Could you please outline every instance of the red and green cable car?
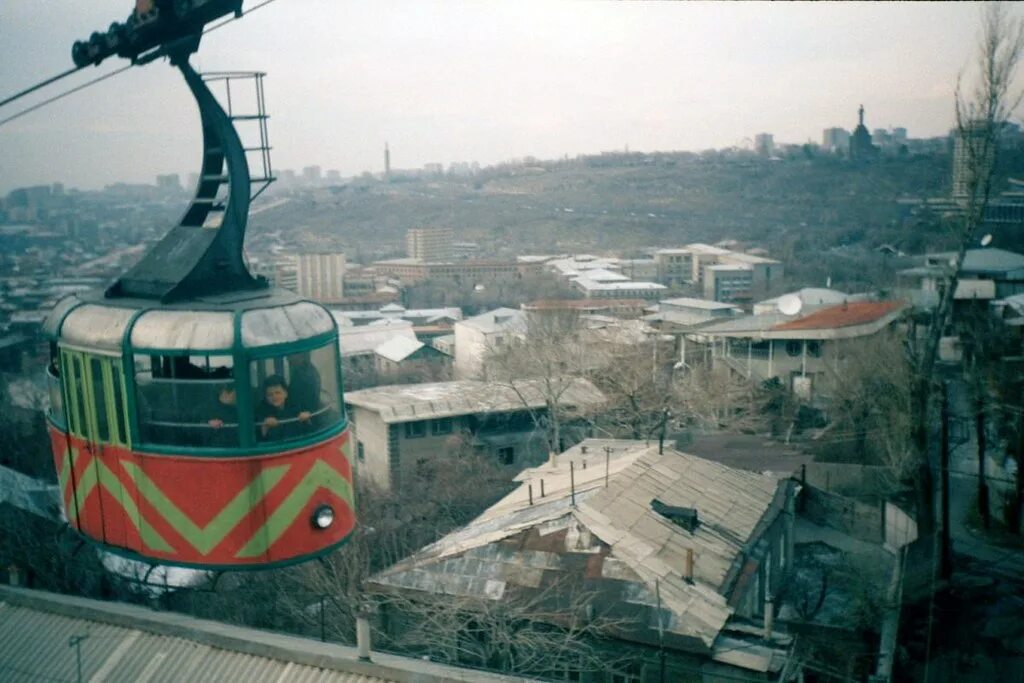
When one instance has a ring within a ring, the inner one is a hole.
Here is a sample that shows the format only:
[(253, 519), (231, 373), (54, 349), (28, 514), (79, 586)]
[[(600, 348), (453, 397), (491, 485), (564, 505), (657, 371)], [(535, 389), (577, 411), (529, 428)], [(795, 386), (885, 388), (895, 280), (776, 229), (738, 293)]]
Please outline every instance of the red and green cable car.
[(303, 561), (332, 551), (346, 540), (355, 527), (350, 436), (344, 411), (336, 322), (326, 309), (250, 275), (241, 255), (251, 187), (246, 153), (228, 116), (186, 60), (199, 43), (195, 35), (185, 46), (166, 50), (198, 101), (203, 127), (203, 164), (196, 194), (180, 222), (139, 263), (105, 291), (69, 297), (58, 303), (44, 325), (51, 347), (49, 432), (67, 520), (81, 535), (110, 551), (152, 563), (213, 569), (262, 568)]

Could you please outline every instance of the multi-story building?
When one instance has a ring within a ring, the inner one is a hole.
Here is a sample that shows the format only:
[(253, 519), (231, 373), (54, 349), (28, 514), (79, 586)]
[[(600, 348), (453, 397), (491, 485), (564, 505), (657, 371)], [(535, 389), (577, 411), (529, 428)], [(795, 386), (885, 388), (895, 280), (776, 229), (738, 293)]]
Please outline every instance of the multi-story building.
[(743, 253), (705, 244), (695, 243), (682, 248), (662, 249), (655, 253), (655, 260), (658, 266), (658, 279), (669, 286), (692, 285), (703, 294), (704, 298), (724, 302), (747, 301), (767, 296), (781, 280), (784, 268), (779, 261), (750, 253)]
[(754, 140), (754, 152), (761, 156), (770, 157), (774, 152), (774, 142), (773, 135), (769, 133), (760, 133), (755, 135)]
[(822, 148), (827, 151), (831, 152), (842, 151), (844, 154), (849, 148), (850, 133), (845, 129), (837, 127), (824, 129), (822, 137)]
[(987, 125), (982, 121), (967, 123), (963, 130), (954, 130), (953, 135), (952, 195), (955, 200), (962, 201), (968, 199), (972, 191), (976, 193), (980, 191), (980, 187), (973, 187), (976, 183), (975, 178), (981, 179), (994, 162), (996, 151), (997, 139), (994, 135), (986, 136)]
[(483, 284), (499, 281), (509, 281), (537, 275), (543, 271), (543, 263), (519, 263), (512, 261), (469, 260), (465, 261), (432, 263), (410, 258), (401, 258), (374, 262), (373, 267), (377, 273), (396, 278), (407, 284), (415, 284), (428, 279), (446, 281), (457, 286)]
[(302, 168), (302, 178), (305, 183), (313, 185), (320, 185), (322, 178), (321, 166), (313, 165)]
[(300, 295), (322, 303), (330, 303), (342, 299), (344, 294), (345, 253), (307, 253), (298, 255), (296, 259), (296, 279), (297, 283), (296, 292)]
[(451, 228), (435, 228), (416, 228), (408, 230), (406, 234), (406, 248), (408, 257), (426, 262), (443, 262), (450, 261), (454, 255), (454, 234)]

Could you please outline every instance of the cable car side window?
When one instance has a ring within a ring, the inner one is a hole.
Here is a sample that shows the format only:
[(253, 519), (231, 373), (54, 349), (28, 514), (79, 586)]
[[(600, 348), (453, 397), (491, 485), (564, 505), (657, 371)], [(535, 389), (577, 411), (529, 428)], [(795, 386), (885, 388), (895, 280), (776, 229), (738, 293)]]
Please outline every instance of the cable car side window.
[(233, 373), (233, 358), (228, 355), (158, 355), (136, 354), (134, 361), (137, 417), (143, 443), (158, 445), (216, 448), (230, 448), (239, 446), (239, 417)]
[(67, 427), (63, 396), (61, 386), (60, 356), (55, 344), (51, 343), (51, 359), (46, 371), (46, 375), (49, 403), (49, 416), (55, 423), (63, 428)]
[(342, 418), (339, 402), (340, 388), (338, 384), (337, 343), (333, 340), (327, 344), (311, 351), (294, 352), (278, 356), (257, 359), (251, 362), (250, 377), (255, 406), (254, 417), (255, 438), (257, 442), (273, 442), (305, 438), (336, 426)]

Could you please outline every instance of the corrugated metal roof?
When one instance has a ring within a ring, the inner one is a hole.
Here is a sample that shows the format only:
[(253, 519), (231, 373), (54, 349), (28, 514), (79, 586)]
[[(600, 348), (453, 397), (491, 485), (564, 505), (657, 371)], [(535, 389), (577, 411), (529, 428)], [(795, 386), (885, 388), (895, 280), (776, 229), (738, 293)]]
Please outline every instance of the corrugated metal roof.
[[(630, 584), (627, 601), (653, 609), (656, 604), (655, 585), (659, 584), (662, 603), (670, 615), (667, 630), (681, 637), (694, 639), (710, 649), (733, 612), (726, 598), (735, 561), (746, 552), (781, 509), (781, 493), (789, 485), (770, 476), (742, 470), (669, 449), (659, 456), (657, 446), (635, 441), (588, 440), (558, 457), (555, 463), (524, 471), (518, 478), (520, 487), (467, 525), (371, 579), (369, 584), (441, 594), (473, 595), (500, 600), (506, 585), (527, 586), (533, 577), (524, 567), (534, 567), (536, 550), (543, 550), (548, 571), (568, 573), (578, 570), (578, 563), (562, 561), (564, 557), (581, 552), (594, 552), (605, 561), (615, 560), (600, 576), (612, 583), (600, 583), (609, 603), (624, 601), (622, 581)], [(670, 506), (696, 508), (701, 523), (691, 532), (651, 509), (654, 498)], [(580, 548), (581, 529), (587, 529), (599, 545), (592, 549)], [(682, 577), (689, 549), (693, 551), (693, 582)], [(481, 578), (501, 583), (485, 595)], [(537, 540), (560, 532), (565, 536), (565, 542)]]
[[(377, 412), (385, 423), (397, 423), (423, 419), (488, 412), (506, 412), (525, 409), (527, 403), (533, 409), (547, 405), (543, 385), (546, 379), (517, 380), (514, 387), (481, 381), (470, 380), (375, 387), (345, 393), (346, 403)], [(602, 403), (606, 398), (589, 380), (577, 378), (560, 395), (560, 403), (565, 406), (585, 407)]]
[(81, 642), (82, 681), (207, 681), (361, 683), (468, 681), (511, 682), (526, 679), (446, 666), (416, 659), (373, 653), (371, 662), (360, 661), (354, 648), (201, 620), (179, 614), (157, 612), (140, 607), (0, 586), (0, 681), (76, 681), (76, 649), (68, 645), (72, 638), (86, 636)]
[(775, 326), (771, 329), (776, 331), (791, 330), (801, 330), (848, 327), (875, 322), (905, 306), (900, 302), (890, 301), (880, 302), (850, 302), (820, 310), (798, 319), (789, 321)]

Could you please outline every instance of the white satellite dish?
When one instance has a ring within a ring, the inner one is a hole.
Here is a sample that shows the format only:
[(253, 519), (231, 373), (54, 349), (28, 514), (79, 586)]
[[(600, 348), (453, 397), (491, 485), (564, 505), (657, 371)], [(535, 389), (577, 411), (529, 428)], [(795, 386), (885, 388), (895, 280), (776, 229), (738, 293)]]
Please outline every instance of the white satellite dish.
[(481, 292), (485, 290), (485, 286), (482, 284), (476, 284), (474, 288), (474, 291), (479, 292)]
[(993, 238), (991, 234), (985, 234), (980, 241), (981, 247), (985, 247), (992, 243)]
[(801, 298), (795, 294), (787, 294), (779, 298), (777, 302), (777, 308), (783, 315), (792, 316), (798, 314), (802, 308), (803, 302)]

